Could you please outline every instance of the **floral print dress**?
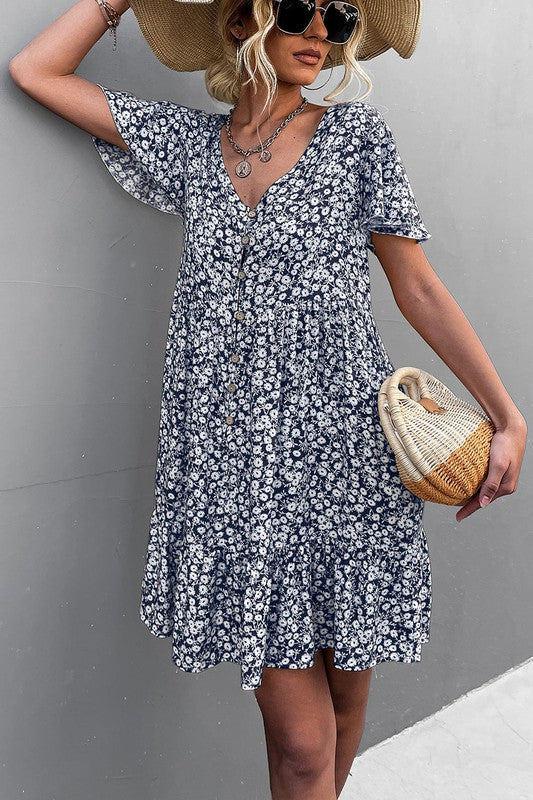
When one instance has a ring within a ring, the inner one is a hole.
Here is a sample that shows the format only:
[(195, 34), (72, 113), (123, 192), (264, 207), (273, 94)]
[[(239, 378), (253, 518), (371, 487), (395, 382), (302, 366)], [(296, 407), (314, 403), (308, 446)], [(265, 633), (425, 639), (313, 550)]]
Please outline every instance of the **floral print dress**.
[(264, 666), (294, 669), (311, 667), (316, 649), (333, 647), (336, 668), (361, 671), (384, 661), (420, 662), (422, 644), (429, 641), (431, 576), (427, 542), (422, 523), (424, 502), (404, 487), (378, 417), (377, 394), (383, 380), (395, 369), (380, 337), (372, 311), (368, 257), (371, 230), (425, 241), (428, 237), (392, 133), (380, 111), (363, 101), (328, 106), (308, 147), (294, 166), (270, 186), (253, 209), (240, 199), (222, 160), (221, 137), (226, 115), (183, 106), (167, 100), (150, 100), (100, 85), (128, 151), (93, 136), (94, 146), (114, 179), (136, 199), (182, 219), (184, 240), (168, 328), (163, 374), (155, 488), (140, 603), (140, 617), (154, 636), (171, 637), (173, 662), (182, 671), (199, 672), (227, 660), (240, 665), (242, 690), (258, 688)]

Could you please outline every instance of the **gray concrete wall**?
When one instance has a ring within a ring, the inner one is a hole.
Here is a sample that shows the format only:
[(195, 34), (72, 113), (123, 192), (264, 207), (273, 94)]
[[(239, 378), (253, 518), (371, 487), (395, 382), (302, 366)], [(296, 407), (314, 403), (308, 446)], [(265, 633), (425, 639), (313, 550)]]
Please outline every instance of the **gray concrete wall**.
[[(8, 59), (67, 7), (63, 2), (7, 0), (3, 9), (2, 234), (1, 529), (0, 697), (1, 717), (0, 800), (266, 800), (268, 779), (260, 715), (252, 693), (240, 690), (238, 665), (224, 664), (198, 675), (175, 672), (168, 641), (153, 638), (137, 616), (141, 577), (151, 508), (165, 336), (181, 246), (181, 222), (132, 199), (114, 182), (101, 163), (89, 135), (37, 104), (14, 85), (7, 72)], [(370, 99), (389, 119), (432, 240), (423, 245), (429, 260), (472, 321), (512, 397), (529, 420), (533, 387), (526, 370), (531, 366), (531, 143), (532, 135), (530, 44), (533, 8), (524, 0), (507, 9), (504, 5), (427, 3), (419, 48), (409, 61), (390, 52), (366, 64), (376, 84)], [(532, 475), (527, 451), (518, 492), (456, 524), (454, 508), (426, 505), (424, 521), (430, 543), (434, 590), (431, 640), (419, 665), (385, 664), (375, 668), (361, 752), (532, 655), (531, 510), (527, 490)], [(117, 53), (107, 33), (77, 71), (95, 82), (214, 111), (227, 110), (207, 97), (202, 73), (182, 76), (163, 67), (151, 53), (129, 10), (119, 28)], [(398, 312), (379, 262), (371, 256), (375, 315), (393, 361), (423, 365), (465, 396), (466, 390)], [(304, 92), (319, 104), (326, 90)]]

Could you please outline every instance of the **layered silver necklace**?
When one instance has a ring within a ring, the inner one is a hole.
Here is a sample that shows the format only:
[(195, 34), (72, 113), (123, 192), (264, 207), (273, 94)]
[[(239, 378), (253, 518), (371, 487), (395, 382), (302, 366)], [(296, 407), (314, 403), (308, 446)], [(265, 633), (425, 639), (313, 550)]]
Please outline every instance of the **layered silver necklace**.
[(299, 106), (293, 110), (272, 134), (261, 144), (252, 149), (244, 150), (237, 145), (231, 133), (231, 124), (234, 108), (230, 109), (225, 125), (229, 141), (235, 151), (241, 154), (245, 158), (238, 162), (235, 168), (235, 173), (238, 177), (243, 178), (249, 175), (252, 170), (252, 165), (247, 159), (251, 154), (260, 152), (259, 160), (262, 162), (268, 162), (271, 158), (271, 153), (268, 148), (272, 142), (281, 132), (291, 119), (302, 111), (309, 102), (306, 97)]

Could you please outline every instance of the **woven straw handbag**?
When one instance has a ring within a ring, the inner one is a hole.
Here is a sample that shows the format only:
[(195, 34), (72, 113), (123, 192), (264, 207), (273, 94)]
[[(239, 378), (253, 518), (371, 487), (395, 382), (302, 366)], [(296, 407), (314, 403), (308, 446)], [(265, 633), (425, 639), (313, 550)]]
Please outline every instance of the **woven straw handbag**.
[[(378, 394), (378, 407), (381, 424), (394, 453), (401, 480), (412, 493), (424, 500), (449, 505), (459, 505), (473, 496), (480, 487), (487, 474), (491, 441), (495, 430), (493, 423), (484, 411), (457, 397), (451, 390), (435, 377), (422, 369), (408, 366), (398, 369), (383, 382)], [(406, 386), (408, 395), (399, 389), (400, 383)]]

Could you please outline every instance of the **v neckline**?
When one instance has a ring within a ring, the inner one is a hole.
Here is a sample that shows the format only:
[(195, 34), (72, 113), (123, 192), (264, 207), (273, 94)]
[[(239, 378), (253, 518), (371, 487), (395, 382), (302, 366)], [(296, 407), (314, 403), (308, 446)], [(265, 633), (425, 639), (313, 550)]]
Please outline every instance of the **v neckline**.
[(308, 144), (303, 152), (292, 167), (268, 186), (260, 197), (255, 206), (248, 206), (240, 197), (230, 177), (224, 161), (222, 147), (222, 131), (225, 125), (227, 114), (217, 115), (217, 117), (222, 117), (222, 125), (216, 125), (216, 146), (219, 171), (225, 184), (228, 193), (237, 203), (242, 208), (247, 211), (256, 211), (273, 189), (288, 177), (292, 175), (303, 163), (312, 150), (313, 150), (328, 113), (339, 104), (336, 104), (331, 106), (327, 106), (321, 115), (316, 128)]

